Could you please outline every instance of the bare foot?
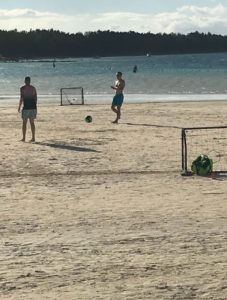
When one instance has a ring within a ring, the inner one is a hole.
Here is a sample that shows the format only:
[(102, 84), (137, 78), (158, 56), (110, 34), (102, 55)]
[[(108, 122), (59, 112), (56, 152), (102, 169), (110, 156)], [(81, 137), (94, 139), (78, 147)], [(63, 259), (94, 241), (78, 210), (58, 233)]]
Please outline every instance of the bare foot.
[(35, 139), (32, 139), (28, 142), (32, 143), (35, 142)]
[(116, 120), (111, 123), (118, 124), (118, 120)]
[(19, 141), (25, 142), (25, 139), (23, 138)]

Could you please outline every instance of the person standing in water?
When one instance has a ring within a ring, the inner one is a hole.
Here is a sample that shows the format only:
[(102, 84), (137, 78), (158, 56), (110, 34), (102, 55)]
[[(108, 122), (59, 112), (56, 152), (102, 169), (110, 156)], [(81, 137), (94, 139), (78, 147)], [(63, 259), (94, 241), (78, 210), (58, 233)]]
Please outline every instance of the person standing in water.
[(111, 123), (118, 123), (119, 120), (121, 116), (121, 109), (123, 102), (124, 98), (123, 91), (125, 86), (125, 82), (122, 78), (122, 72), (117, 72), (116, 75), (117, 79), (115, 83), (115, 86), (111, 86), (111, 88), (115, 90), (115, 95), (114, 95), (111, 107), (112, 111), (117, 115), (115, 120)]
[(138, 69), (137, 65), (134, 65), (133, 69), (133, 73), (135, 73), (139, 70)]

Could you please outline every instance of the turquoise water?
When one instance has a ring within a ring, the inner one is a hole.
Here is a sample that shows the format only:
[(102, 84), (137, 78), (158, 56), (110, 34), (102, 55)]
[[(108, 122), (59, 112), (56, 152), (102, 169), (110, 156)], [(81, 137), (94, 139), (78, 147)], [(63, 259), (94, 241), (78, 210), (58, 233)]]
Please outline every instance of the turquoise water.
[[(115, 82), (115, 72), (122, 71), (126, 82), (125, 95), (125, 101), (129, 102), (189, 100), (220, 100), (227, 99), (227, 53), (215, 53), (213, 54), (173, 55), (129, 57), (82, 58), (73, 59), (56, 60), (55, 69), (51, 61), (28, 61), (20, 62), (0, 63), (0, 101), (18, 99), (19, 95), (19, 89), (23, 82), (25, 76), (31, 76), (32, 82), (37, 88), (39, 99), (45, 102), (52, 101), (59, 102), (60, 97), (59, 92), (61, 87), (72, 87), (83, 86), (85, 95), (85, 101), (89, 103), (95, 103), (110, 102), (114, 91), (109, 88)], [(133, 65), (137, 65), (138, 71), (133, 73)]]

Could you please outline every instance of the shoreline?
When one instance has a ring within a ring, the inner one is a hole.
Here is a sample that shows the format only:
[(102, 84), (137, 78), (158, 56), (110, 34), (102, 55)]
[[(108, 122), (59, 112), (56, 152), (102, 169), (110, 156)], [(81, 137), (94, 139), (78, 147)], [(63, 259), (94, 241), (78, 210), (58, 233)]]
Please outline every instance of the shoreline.
[[(198, 102), (227, 101), (227, 94), (168, 94), (170, 95), (164, 94), (130, 94), (124, 93), (125, 97), (124, 104), (135, 104), (158, 103), (177, 103)], [(84, 97), (85, 105), (102, 105), (111, 104), (113, 96), (113, 94), (105, 94), (97, 95), (85, 94)], [(42, 95), (38, 95), (38, 103), (42, 104), (51, 105), (60, 103), (60, 95), (44, 95), (40, 94)], [(0, 105), (12, 104), (13, 105), (19, 102), (19, 95), (0, 95)]]

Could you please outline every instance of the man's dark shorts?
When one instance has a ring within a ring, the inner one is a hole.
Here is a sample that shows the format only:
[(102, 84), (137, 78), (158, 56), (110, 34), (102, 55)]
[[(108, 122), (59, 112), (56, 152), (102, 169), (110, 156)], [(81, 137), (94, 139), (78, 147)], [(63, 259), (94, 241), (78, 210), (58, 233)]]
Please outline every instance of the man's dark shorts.
[(37, 109), (23, 109), (22, 112), (21, 117), (22, 115), (22, 119), (36, 119), (37, 113)]

